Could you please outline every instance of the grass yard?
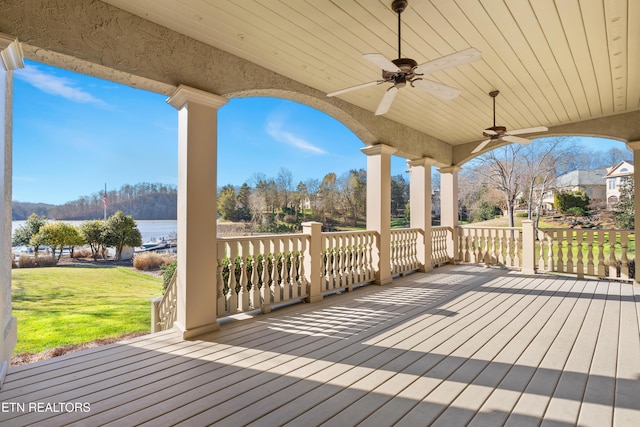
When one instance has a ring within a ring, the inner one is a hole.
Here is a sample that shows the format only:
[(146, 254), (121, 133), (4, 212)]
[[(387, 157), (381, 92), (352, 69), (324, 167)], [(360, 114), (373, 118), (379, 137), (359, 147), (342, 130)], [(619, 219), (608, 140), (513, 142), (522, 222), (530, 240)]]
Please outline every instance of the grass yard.
[(39, 352), (51, 348), (69, 344), (78, 344), (98, 339), (112, 337), (132, 332), (150, 332), (150, 299), (162, 295), (162, 280), (124, 267), (68, 267), (17, 269), (12, 270), (13, 314), (18, 320), (18, 342), (14, 354)]

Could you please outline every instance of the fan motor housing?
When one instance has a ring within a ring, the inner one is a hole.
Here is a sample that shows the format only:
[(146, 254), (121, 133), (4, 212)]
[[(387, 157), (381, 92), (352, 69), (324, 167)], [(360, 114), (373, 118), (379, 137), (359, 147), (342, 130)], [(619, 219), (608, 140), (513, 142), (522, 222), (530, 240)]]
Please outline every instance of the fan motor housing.
[(488, 131), (492, 131), (495, 133), (491, 133), (483, 132), (483, 135), (487, 137), (493, 138), (497, 138), (503, 135), (507, 131), (506, 127), (502, 126), (494, 126), (486, 129), (484, 130)]
[(399, 58), (391, 61), (402, 71), (397, 72), (382, 70), (382, 78), (385, 80), (397, 80), (398, 75), (401, 75), (405, 80), (410, 79), (414, 76), (413, 69), (418, 65), (416, 61), (410, 58)]

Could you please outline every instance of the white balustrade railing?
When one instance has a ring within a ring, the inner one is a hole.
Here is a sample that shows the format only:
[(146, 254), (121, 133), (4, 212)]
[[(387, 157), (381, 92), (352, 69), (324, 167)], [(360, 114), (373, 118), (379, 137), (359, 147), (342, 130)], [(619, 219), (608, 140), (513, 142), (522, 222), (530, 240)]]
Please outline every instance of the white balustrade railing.
[(506, 267), (518, 269), (522, 267), (522, 229), (515, 227), (486, 227), (458, 226), (458, 261), (489, 265), (498, 265)]
[(629, 243), (632, 239), (635, 243), (635, 235), (633, 231), (627, 230), (599, 229), (569, 229), (545, 228), (538, 230), (538, 242), (537, 253), (538, 259), (537, 268), (538, 272), (557, 272), (575, 274), (579, 277), (590, 276), (627, 280), (634, 277), (635, 272), (635, 250), (630, 254)]
[(152, 319), (152, 325), (151, 332), (157, 332), (171, 329), (176, 319), (177, 311), (177, 275), (175, 271), (167, 287), (163, 296), (152, 300), (152, 311), (151, 315)]
[(453, 241), (453, 230), (451, 227), (443, 226), (434, 226), (431, 231), (431, 263), (432, 267), (442, 265), (450, 262), (451, 260), (447, 250), (447, 245), (449, 241)]
[(322, 233), (322, 265), (321, 270), (322, 276), (321, 289), (323, 293), (341, 290), (351, 290), (354, 286), (371, 282), (375, 279), (376, 266), (373, 265), (374, 250), (377, 254), (377, 233), (372, 231), (351, 231), (349, 232), (338, 232)]
[(219, 238), (217, 252), (217, 307), (218, 317), (259, 309), (263, 312), (269, 312), (272, 305), (305, 298), (308, 292), (303, 259), (307, 251), (309, 236), (304, 234), (288, 234), (252, 237)]
[(403, 275), (409, 272), (415, 271), (423, 266), (418, 259), (417, 248), (418, 243), (423, 241), (423, 235), (422, 230), (415, 228), (400, 228), (391, 230), (391, 271), (392, 275)]
[[(358, 231), (321, 233), (321, 223), (304, 223), (304, 233), (300, 234), (218, 238), (217, 243), (217, 316), (221, 317), (253, 310), (270, 311), (273, 305), (300, 300), (317, 303), (325, 294), (351, 289), (355, 286), (379, 281), (378, 262), (390, 262), (392, 276), (405, 274), (422, 268), (424, 253), (424, 231), (416, 228), (390, 230), (390, 260), (380, 260), (379, 236), (377, 231)], [(456, 250), (456, 261), (508, 267), (528, 272), (557, 272), (575, 274), (579, 277), (590, 276), (627, 280), (635, 276), (635, 233), (628, 230), (599, 230), (546, 228), (535, 231), (532, 221), (527, 221), (523, 228), (458, 226), (454, 228), (442, 226), (431, 228), (431, 266), (451, 262), (451, 253)], [(176, 318), (177, 298), (177, 285), (174, 277), (163, 298), (153, 299), (152, 331), (170, 328)]]

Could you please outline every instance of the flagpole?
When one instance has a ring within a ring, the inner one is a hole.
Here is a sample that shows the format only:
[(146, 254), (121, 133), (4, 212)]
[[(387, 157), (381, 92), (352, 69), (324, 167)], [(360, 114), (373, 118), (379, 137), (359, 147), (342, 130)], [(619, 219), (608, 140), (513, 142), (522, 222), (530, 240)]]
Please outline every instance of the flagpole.
[(107, 185), (105, 182), (105, 185), (103, 199), (104, 217), (105, 222), (107, 218)]

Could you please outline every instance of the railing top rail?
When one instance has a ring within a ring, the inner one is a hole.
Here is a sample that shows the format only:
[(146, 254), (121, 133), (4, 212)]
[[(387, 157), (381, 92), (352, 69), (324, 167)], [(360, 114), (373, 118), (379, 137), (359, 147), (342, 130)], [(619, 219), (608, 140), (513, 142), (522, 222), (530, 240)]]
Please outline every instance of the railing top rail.
[(635, 230), (625, 229), (620, 230), (616, 229), (592, 228), (586, 228), (582, 229), (578, 228), (550, 228), (544, 227), (546, 228), (538, 228), (539, 231), (546, 232), (563, 231), (567, 230), (579, 232), (618, 232), (631, 233), (635, 233)]
[(352, 235), (356, 235), (369, 234), (374, 235), (378, 234), (377, 231), (373, 230), (352, 230), (354, 231), (350, 231), (328, 232), (322, 232), (322, 236), (339, 236)]
[(393, 228), (391, 229), (391, 233), (398, 232), (396, 233), (405, 232), (421, 232), (422, 230), (422, 229), (415, 227), (413, 228)]
[(522, 230), (522, 227), (507, 227), (487, 226), (476, 226), (462, 225), (458, 225), (458, 227), (465, 229), (486, 229), (495, 230)]
[(242, 236), (233, 236), (217, 237), (217, 240), (223, 242), (246, 241), (272, 240), (291, 239), (291, 238), (298, 239), (308, 239), (309, 235), (302, 233), (290, 233), (286, 234), (272, 234), (264, 235)]
[(453, 227), (449, 226), (432, 226), (432, 229), (436, 229), (440, 230), (441, 229), (445, 229), (451, 231), (453, 231)]

